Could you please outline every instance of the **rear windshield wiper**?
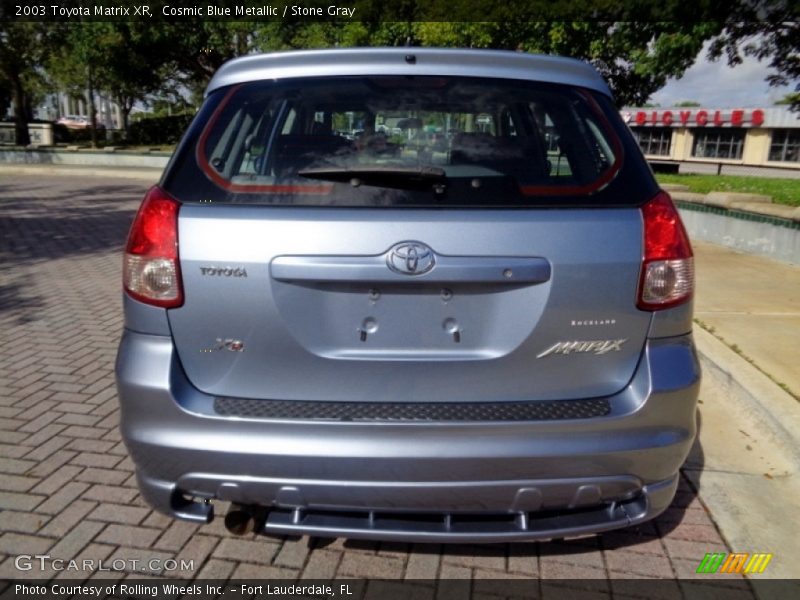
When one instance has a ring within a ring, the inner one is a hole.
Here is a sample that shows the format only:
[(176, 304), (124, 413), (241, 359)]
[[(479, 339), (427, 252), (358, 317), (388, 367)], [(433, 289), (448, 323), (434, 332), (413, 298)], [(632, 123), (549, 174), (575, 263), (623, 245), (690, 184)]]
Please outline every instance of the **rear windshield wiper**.
[(311, 168), (298, 171), (297, 175), (307, 178), (340, 182), (348, 182), (355, 187), (366, 185), (403, 189), (422, 190), (428, 190), (435, 186), (444, 185), (447, 179), (444, 169), (432, 166), (376, 166), (372, 167), (329, 167)]

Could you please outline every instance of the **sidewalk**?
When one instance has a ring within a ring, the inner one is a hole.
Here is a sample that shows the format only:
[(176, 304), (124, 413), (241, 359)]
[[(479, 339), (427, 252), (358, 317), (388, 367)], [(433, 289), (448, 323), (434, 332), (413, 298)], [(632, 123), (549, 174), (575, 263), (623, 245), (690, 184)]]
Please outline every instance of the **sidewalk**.
[(697, 293), (694, 316), (704, 328), (753, 361), (756, 366), (797, 398), (800, 394), (800, 268), (706, 243), (694, 242), (696, 256)]
[(800, 525), (794, 515), (800, 514), (800, 400), (800, 285), (800, 268), (741, 253), (710, 244), (695, 242), (697, 282), (695, 335), (704, 375), (699, 408), (699, 439), (683, 470), (695, 486), (729, 546), (735, 552), (767, 552), (775, 555), (763, 578), (799, 578), (800, 572), (794, 558), (800, 550)]

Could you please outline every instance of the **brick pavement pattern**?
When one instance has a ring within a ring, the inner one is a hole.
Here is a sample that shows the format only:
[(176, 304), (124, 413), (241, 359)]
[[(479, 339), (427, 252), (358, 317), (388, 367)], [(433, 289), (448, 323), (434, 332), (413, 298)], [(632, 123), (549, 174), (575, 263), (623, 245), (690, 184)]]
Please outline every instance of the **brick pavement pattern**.
[[(14, 567), (17, 554), (48, 554), (55, 559), (97, 560), (138, 559), (141, 565), (154, 558), (193, 561), (193, 569), (145, 572), (183, 578), (249, 577), (303, 579), (324, 579), (336, 577), (407, 579), (471, 579), (472, 592), (494, 598), (504, 595), (502, 583), (485, 579), (544, 578), (550, 581), (534, 587), (540, 597), (559, 596), (558, 583), (575, 588), (569, 596), (592, 598), (626, 597), (634, 578), (664, 578), (663, 585), (653, 586), (655, 597), (672, 598), (681, 583), (675, 577), (695, 577), (694, 570), (706, 552), (729, 551), (700, 499), (684, 479), (674, 505), (658, 520), (636, 528), (576, 540), (508, 545), (422, 545), (336, 540), (233, 537), (225, 531), (220, 517), (207, 527), (176, 521), (151, 510), (138, 496), (132, 465), (118, 432), (118, 408), (112, 370), (122, 325), (120, 289), (121, 248), (133, 215), (147, 186), (137, 181), (97, 178), (0, 175), (0, 532), (0, 578), (39, 577), (141, 577), (141, 570), (77, 573), (50, 569), (21, 572)], [(218, 505), (217, 515), (224, 514), (225, 506)]]

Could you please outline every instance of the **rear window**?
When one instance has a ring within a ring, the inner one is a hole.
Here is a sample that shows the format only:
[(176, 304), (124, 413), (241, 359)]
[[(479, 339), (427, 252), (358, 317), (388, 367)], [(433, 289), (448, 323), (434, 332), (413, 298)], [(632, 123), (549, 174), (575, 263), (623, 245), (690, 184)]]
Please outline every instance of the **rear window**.
[[(208, 184), (200, 195), (213, 195), (213, 199), (200, 198), (177, 185), (176, 195), (185, 201), (219, 201), (290, 205), (393, 206), (424, 206), (457, 205), (472, 206), (527, 205), (541, 198), (592, 197), (614, 180), (622, 164), (623, 146), (597, 100), (590, 92), (557, 85), (460, 77), (384, 76), (319, 78), (247, 83), (215, 92), (180, 152), (194, 154), (176, 161), (176, 169), (197, 169)], [(178, 180), (191, 187), (192, 177), (171, 177), (174, 188)]]

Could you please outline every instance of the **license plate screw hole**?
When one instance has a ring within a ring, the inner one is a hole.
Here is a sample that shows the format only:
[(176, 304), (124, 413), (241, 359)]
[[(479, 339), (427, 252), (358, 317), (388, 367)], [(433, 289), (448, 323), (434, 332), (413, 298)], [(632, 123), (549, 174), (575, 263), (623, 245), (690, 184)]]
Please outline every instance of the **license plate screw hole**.
[(358, 330), (360, 339), (360, 341), (364, 342), (367, 340), (367, 336), (376, 332), (378, 328), (377, 320), (372, 317), (366, 317), (362, 322), (361, 326)]

